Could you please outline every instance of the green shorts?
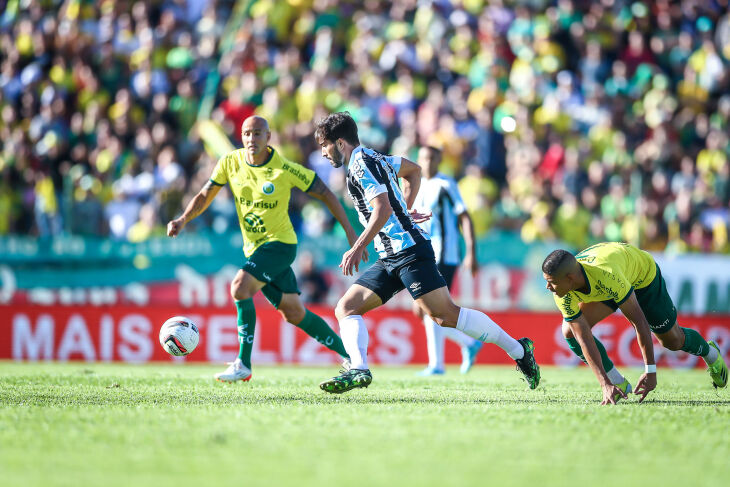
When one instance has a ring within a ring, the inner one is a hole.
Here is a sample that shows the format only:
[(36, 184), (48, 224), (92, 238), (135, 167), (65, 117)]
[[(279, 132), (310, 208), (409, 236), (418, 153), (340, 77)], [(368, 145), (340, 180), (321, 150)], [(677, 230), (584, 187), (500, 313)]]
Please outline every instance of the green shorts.
[[(642, 310), (653, 333), (658, 334), (662, 334), (668, 332), (677, 321), (677, 312), (672, 300), (667, 291), (665, 282), (657, 264), (656, 269), (656, 276), (649, 285), (643, 288), (635, 290), (637, 300)], [(614, 310), (618, 310), (618, 306), (613, 300), (608, 300), (603, 302)]]
[(243, 271), (248, 273), (258, 280), (267, 284), (262, 288), (262, 293), (271, 304), (278, 309), (283, 294), (300, 294), (294, 273), (291, 266), (296, 256), (297, 245), (275, 241), (264, 244), (257, 248), (242, 267)]

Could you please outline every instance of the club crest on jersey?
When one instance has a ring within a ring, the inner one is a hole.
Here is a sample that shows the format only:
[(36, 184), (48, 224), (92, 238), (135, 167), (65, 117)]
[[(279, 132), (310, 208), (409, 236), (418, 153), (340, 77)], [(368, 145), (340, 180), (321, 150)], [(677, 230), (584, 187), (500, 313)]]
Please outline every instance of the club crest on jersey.
[(263, 193), (267, 195), (269, 195), (273, 193), (275, 189), (275, 187), (273, 183), (267, 181), (263, 184), (262, 189)]

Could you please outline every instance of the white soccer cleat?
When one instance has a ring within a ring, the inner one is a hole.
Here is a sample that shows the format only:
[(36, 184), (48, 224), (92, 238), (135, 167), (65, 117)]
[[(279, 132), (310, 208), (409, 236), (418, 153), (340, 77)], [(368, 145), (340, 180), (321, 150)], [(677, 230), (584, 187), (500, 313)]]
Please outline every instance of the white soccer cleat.
[(229, 363), (229, 367), (224, 371), (214, 375), (215, 379), (222, 382), (250, 381), (252, 374), (251, 370), (243, 365), (240, 359), (237, 359), (233, 362)]

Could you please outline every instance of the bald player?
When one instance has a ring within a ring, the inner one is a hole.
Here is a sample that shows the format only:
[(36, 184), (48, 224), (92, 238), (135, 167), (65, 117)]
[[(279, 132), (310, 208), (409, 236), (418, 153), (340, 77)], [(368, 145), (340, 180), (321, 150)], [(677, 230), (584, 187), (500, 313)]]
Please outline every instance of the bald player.
[(592, 327), (620, 308), (634, 328), (645, 364), (645, 373), (639, 378), (634, 393), (640, 395), (640, 402), (657, 386), (656, 365), (651, 334), (653, 333), (665, 348), (675, 351), (680, 350), (700, 357), (706, 362), (714, 387), (727, 387), (728, 371), (718, 346), (712, 341), (708, 342), (695, 330), (678, 326), (676, 309), (667, 291), (660, 269), (650, 254), (626, 243), (607, 242), (593, 245), (574, 256), (565, 250), (556, 250), (547, 256), (542, 267), (547, 289), (554, 294), (555, 301), (563, 316), (562, 332), (571, 350), (592, 368), (603, 390), (603, 404), (614, 404), (632, 390), (631, 386), (613, 365), (600, 341), (592, 335)]
[(244, 149), (233, 150), (218, 161), (209, 180), (202, 189), (190, 202), (180, 217), (168, 223), (167, 234), (172, 237), (178, 235), (186, 224), (206, 210), (223, 185), (228, 184), (233, 195), (244, 242), (243, 251), (247, 260), (231, 282), (231, 295), (236, 305), (239, 346), (239, 355), (224, 372), (215, 375), (216, 379), (223, 382), (248, 381), (251, 377), (251, 358), (256, 320), (256, 313), (252, 297), (260, 290), (266, 298), (288, 322), (300, 328), (316, 340), (345, 359), (349, 358), (340, 338), (323, 319), (305, 308), (301, 302), (295, 276), (291, 267), (296, 255), (297, 238), (288, 213), (289, 202), (292, 188), (296, 187), (324, 203), (344, 229), (351, 245), (357, 240), (357, 236), (337, 198), (313, 171), (286, 159), (268, 144), (271, 134), (267, 121), (262, 117), (254, 116), (246, 119), (241, 126)]

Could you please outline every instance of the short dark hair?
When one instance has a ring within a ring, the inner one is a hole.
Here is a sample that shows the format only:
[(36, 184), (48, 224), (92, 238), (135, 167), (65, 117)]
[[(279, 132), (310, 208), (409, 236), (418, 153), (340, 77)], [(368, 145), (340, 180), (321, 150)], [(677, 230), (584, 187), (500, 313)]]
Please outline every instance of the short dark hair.
[(427, 145), (423, 147), (425, 148), (431, 152), (435, 157), (440, 159), (442, 156), (442, 150), (432, 145)]
[(360, 145), (357, 126), (349, 112), (340, 112), (331, 114), (325, 118), (320, 120), (316, 124), (315, 136), (320, 137), (333, 142), (340, 138), (353, 145)]
[(548, 275), (554, 276), (565, 271), (570, 262), (575, 260), (574, 256), (569, 252), (563, 249), (559, 249), (552, 252), (547, 256), (542, 265), (542, 272)]

